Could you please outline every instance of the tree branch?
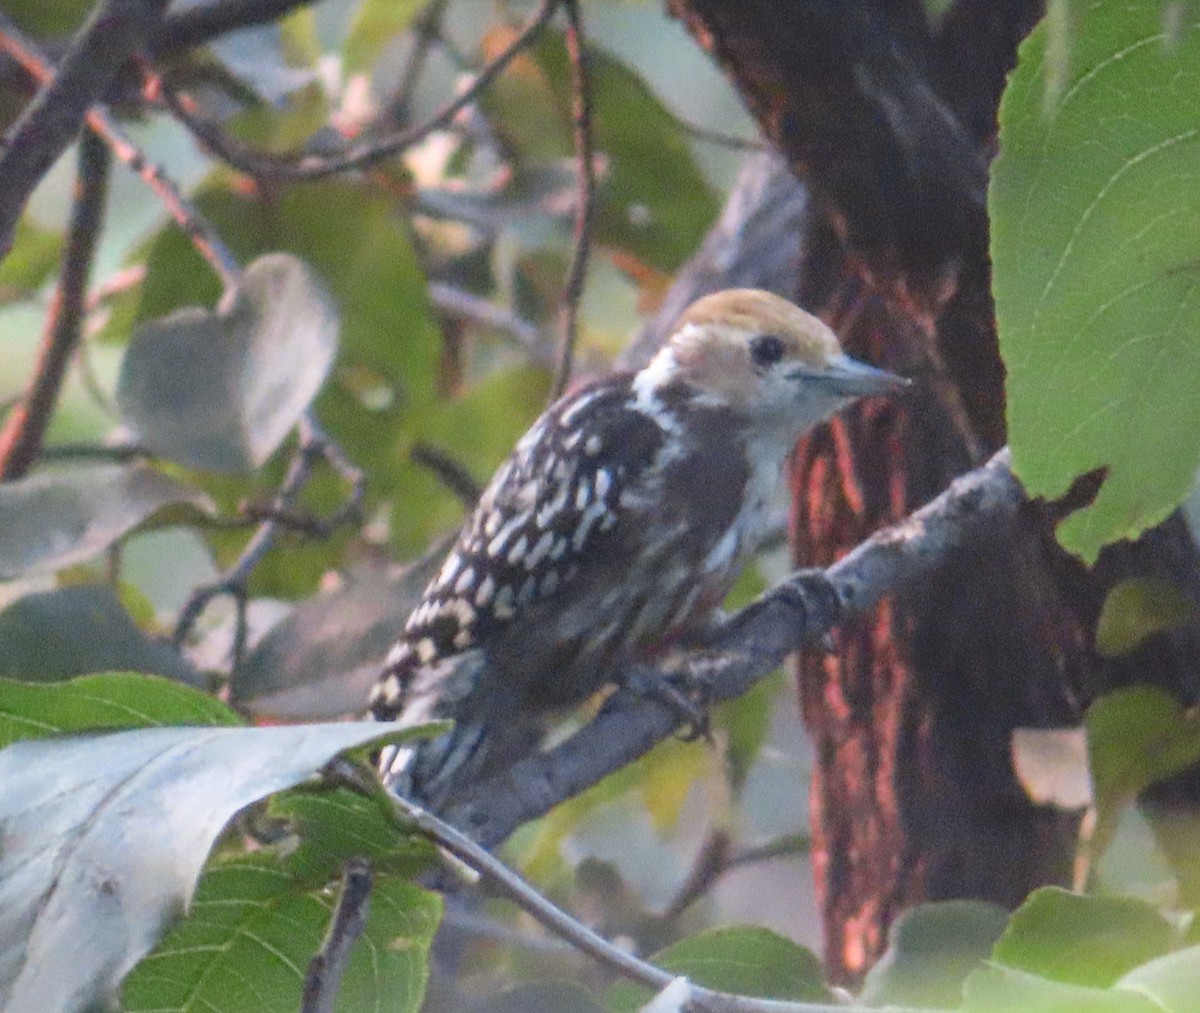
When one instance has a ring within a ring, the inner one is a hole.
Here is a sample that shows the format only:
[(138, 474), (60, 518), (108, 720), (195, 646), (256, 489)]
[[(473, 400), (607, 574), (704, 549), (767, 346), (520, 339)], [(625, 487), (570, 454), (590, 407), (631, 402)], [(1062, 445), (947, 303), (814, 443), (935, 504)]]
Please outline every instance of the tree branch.
[[(156, 194), (174, 219), (227, 288), (233, 287), (240, 275), (240, 269), (236, 259), (209, 224), (160, 167), (150, 162), (103, 107), (98, 105), (87, 111), (85, 118), (88, 125), (109, 147), (116, 158), (141, 177)], [(10, 55), (25, 71), (45, 88), (61, 77), (35, 45), (30, 41), (6, 18), (0, 15), (0, 49)], [(4, 196), (0, 196), (0, 228), (2, 228)]]
[(346, 864), (342, 888), (332, 917), (328, 934), (320, 950), (310, 962), (304, 982), (300, 1013), (333, 1013), (341, 982), (355, 943), (365, 930), (372, 885), (372, 875), (368, 865), (363, 859), (353, 859)]
[(349, 144), (345, 150), (334, 154), (303, 154), (276, 156), (255, 151), (228, 135), (220, 126), (197, 114), (183, 99), (168, 88), (163, 88), (163, 98), (175, 116), (218, 157), (234, 168), (258, 179), (283, 180), (310, 180), (368, 166), (393, 156), (420, 142), (432, 133), (449, 125), (460, 111), (470, 105), (510, 63), (547, 25), (562, 0), (542, 0), (532, 17), (502, 52), (482, 69), (468, 88), (442, 106), (424, 122), (401, 131), (373, 137)]
[(100, 100), (124, 63), (146, 43), (168, 0), (108, 0), (99, 6), (74, 39), (58, 71), (51, 79), (42, 81), (42, 87), (0, 142), (0, 258), (10, 250), (16, 224), (34, 188), (79, 132), (89, 109)]
[(283, 481), (267, 514), (231, 568), (217, 580), (195, 588), (180, 612), (173, 635), (174, 644), (179, 647), (185, 642), (208, 605), (218, 597), (228, 595), (236, 601), (237, 611), (233, 653), (233, 669), (237, 670), (244, 654), (246, 636), (245, 603), (249, 579), (282, 532), (292, 526), (297, 501), (311, 479), (315, 464), (324, 459), (350, 486), (350, 493), (345, 502), (334, 514), (319, 523), (319, 535), (327, 535), (336, 527), (354, 517), (359, 509), (365, 490), (365, 475), (345, 457), (343, 450), (319, 426), (310, 413), (301, 418), (299, 442)]
[[(826, 571), (804, 570), (781, 582), (723, 625), (706, 650), (684, 657), (683, 664), (669, 675), (644, 671), (622, 672), (622, 684), (650, 676), (683, 678), (684, 688), (700, 688), (705, 702), (716, 703), (739, 696), (774, 669), (792, 652), (816, 641), (836, 625), (873, 607), (880, 599), (925, 577), (982, 530), (1012, 523), (1025, 496), (1010, 470), (1007, 448), (983, 466), (954, 481), (946, 491), (898, 525), (878, 532)], [(522, 824), (536, 818), (632, 762), (680, 729), (686, 720), (677, 709), (651, 696), (621, 692), (613, 695), (594, 720), (555, 749), (523, 759), (500, 774), (465, 792), (446, 812), (446, 818), (485, 847), (495, 847)]]
[(551, 403), (564, 393), (569, 383), (578, 331), (578, 314), (586, 277), (586, 271), (591, 242), (591, 227), (595, 204), (594, 140), (592, 126), (592, 96), (586, 44), (578, 0), (562, 0), (567, 17), (565, 40), (571, 67), (573, 131), (578, 188), (573, 236), (573, 249), (563, 296), (561, 346), (554, 380), (549, 395)]
[(76, 191), (60, 277), (49, 313), (34, 372), (23, 400), (9, 415), (0, 434), (0, 482), (15, 479), (25, 474), (39, 455), (43, 438), (56, 405), (67, 366), (81, 335), (87, 285), (104, 211), (108, 185), (109, 151), (91, 131), (85, 133), (79, 149)]
[[(659, 991), (678, 981), (677, 976), (643, 960), (614, 945), (551, 902), (516, 873), (475, 842), (443, 820), (405, 799), (386, 793), (402, 827), (420, 833), (480, 875), (484, 885), (515, 903), (548, 929), (579, 950), (624, 976)], [(709, 1013), (869, 1013), (866, 1007), (763, 999), (720, 992), (689, 983), (686, 990), (687, 1008)], [(912, 1009), (902, 1011), (892, 1006), (893, 1013), (933, 1013)], [(347, 772), (352, 784), (358, 782), (352, 772)], [(339, 773), (349, 765), (334, 768)]]

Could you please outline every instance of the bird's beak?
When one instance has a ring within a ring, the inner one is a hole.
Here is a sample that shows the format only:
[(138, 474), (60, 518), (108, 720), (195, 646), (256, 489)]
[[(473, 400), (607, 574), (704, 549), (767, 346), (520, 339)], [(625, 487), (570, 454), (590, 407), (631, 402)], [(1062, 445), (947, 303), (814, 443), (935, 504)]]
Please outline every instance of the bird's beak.
[(789, 372), (788, 377), (819, 386), (824, 390), (837, 396), (849, 398), (890, 393), (910, 385), (911, 380), (858, 361), (842, 353), (823, 367), (800, 367)]

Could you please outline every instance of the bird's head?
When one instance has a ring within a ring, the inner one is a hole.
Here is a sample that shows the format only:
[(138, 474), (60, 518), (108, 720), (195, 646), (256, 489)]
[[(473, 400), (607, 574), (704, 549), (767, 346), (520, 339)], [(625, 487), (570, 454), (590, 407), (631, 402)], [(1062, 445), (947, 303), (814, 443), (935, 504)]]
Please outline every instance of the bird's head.
[(716, 407), (727, 407), (774, 427), (798, 434), (859, 397), (895, 391), (910, 381), (846, 356), (834, 332), (821, 321), (783, 298), (761, 290), (731, 289), (705, 296), (691, 305), (680, 318), (667, 344), (643, 371), (642, 382), (658, 387), (681, 382), (699, 391), (699, 399)]

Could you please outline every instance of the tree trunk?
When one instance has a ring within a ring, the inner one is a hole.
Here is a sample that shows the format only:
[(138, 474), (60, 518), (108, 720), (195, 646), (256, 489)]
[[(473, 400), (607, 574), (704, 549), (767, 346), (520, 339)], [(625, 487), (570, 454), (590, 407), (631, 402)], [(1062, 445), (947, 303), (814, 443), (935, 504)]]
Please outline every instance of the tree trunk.
[[(800, 444), (793, 469), (793, 540), (798, 564), (826, 565), (878, 527), (901, 519), (1005, 442), (1003, 379), (991, 299), (985, 193), (999, 98), (1019, 42), (1042, 14), (1038, 0), (959, 1), (935, 22), (919, 0), (668, 0), (668, 7), (721, 63), (764, 131), (811, 191), (816, 207), (804, 237), (799, 299), (839, 331), (851, 353), (917, 379), (911, 397), (862, 405)], [(1070, 882), (1077, 830), (1075, 817), (1030, 803), (1014, 775), (1009, 751), (1013, 728), (1073, 723), (1096, 691), (1146, 676), (1145, 656), (1104, 663), (1092, 650), (1094, 625), (1106, 586), (1124, 575), (1195, 564), (1195, 549), (1177, 521), (1169, 534), (1106, 554), (1090, 574), (1054, 545), (1050, 511), (1035, 504), (1012, 530), (998, 531), (950, 563), (918, 592), (888, 603), (869, 625), (846, 632), (832, 657), (805, 657), (799, 667), (802, 704), (817, 749), (811, 823), (829, 969), (836, 981), (855, 984), (880, 954), (896, 913), (917, 901), (969, 896), (1013, 907), (1038, 885)], [(1155, 677), (1192, 698), (1197, 634), (1190, 629), (1173, 648), (1157, 647)]]

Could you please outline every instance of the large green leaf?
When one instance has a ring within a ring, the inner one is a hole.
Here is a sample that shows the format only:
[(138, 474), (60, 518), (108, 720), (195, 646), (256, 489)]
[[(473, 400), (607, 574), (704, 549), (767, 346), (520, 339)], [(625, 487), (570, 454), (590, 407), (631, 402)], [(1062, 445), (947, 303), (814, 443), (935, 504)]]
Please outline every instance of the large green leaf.
[(69, 1011), (100, 1005), (188, 902), (208, 852), (218, 833), (240, 808), (312, 775), (339, 752), (387, 737), (389, 730), (373, 722), (268, 728), (161, 728), (16, 742), (0, 752), (0, 836), (6, 843), (0, 858), (0, 997), (7, 1013), (52, 1010)]
[(56, 570), (91, 559), (129, 531), (166, 508), (180, 506), (209, 510), (212, 502), (203, 493), (145, 465), (96, 465), (84, 467), (40, 472), (19, 480), (0, 484), (0, 580)]
[(1043, 24), (1025, 41), (1001, 106), (1000, 154), (994, 164), (989, 198), (996, 312), (1007, 375), (1009, 433), (1015, 468), (1032, 495), (1059, 496), (1079, 474), (1104, 467), (1108, 475), (1094, 504), (1069, 516), (1058, 531), (1063, 545), (1091, 561), (1106, 542), (1135, 535), (1168, 516), (1191, 487), (1200, 459), (1200, 357), (1196, 354), (1199, 319), (1200, 234), (1193, 225), (1200, 212), (1200, 22), (1193, 7), (1180, 5), (1181, 29), (1168, 37), (1159, 0), (1071, 6), (1074, 27), (1065, 79), (1054, 88), (1049, 77), (1062, 69), (1047, 57), (1047, 30)]
[(344, 790), (300, 789), (280, 795), (271, 803), (271, 815), (288, 821), (293, 832), (278, 848), (213, 860), (200, 882), (189, 914), (131, 974), (123, 989), (124, 1009), (261, 1013), (292, 1013), (299, 1005), (304, 969), (322, 941), (334, 898), (325, 885), (350, 856), (368, 860), (374, 881), (365, 933), (355, 947), (339, 992), (339, 1011), (375, 1010), (402, 1013), (419, 1009), (428, 971), (428, 949), (441, 912), (441, 900), (405, 879), (430, 862), (433, 851), (423, 840), (401, 836), (375, 802)]
[[(744, 927), (712, 930), (679, 942), (654, 955), (651, 962), (668, 971), (688, 977), (690, 981), (710, 988), (753, 997), (801, 1001), (828, 1002), (831, 995), (824, 983), (820, 962), (812, 953), (793, 942), (766, 929)], [(650, 989), (621, 982), (608, 992), (607, 1003), (613, 1010), (622, 1011), (638, 1009), (651, 995)]]
[(123, 670), (156, 674), (195, 683), (201, 677), (174, 647), (164, 640), (153, 639), (138, 628), (113, 588), (97, 585), (81, 585), (23, 596), (0, 611), (0, 677), (35, 682), (56, 681), (87, 673)]
[(342, 50), (342, 60), (343, 72), (347, 75), (369, 71), (384, 48), (407, 29), (415, 16), (425, 5), (423, 0), (360, 0)]
[(268, 254), (248, 266), (235, 290), (223, 299), (214, 313), (194, 306), (140, 327), (126, 353), (116, 396), (126, 422), (144, 444), (157, 453), (191, 467), (221, 471), (250, 471), (262, 465), (289, 433), (324, 382), (336, 353), (339, 318), (317, 277), (299, 260), (286, 254)]
[(1101, 698), (1090, 707), (1086, 719), (1089, 761), (1098, 815), (1093, 847), (1102, 851), (1114, 831), (1121, 809), (1144, 789), (1191, 766), (1200, 760), (1200, 717), (1184, 708), (1172, 695), (1158, 688), (1143, 686), (1116, 691)]
[(1118, 987), (1148, 996), (1170, 1013), (1194, 1013), (1200, 1006), (1200, 946), (1193, 946), (1158, 958), (1136, 968), (1121, 978)]
[(1131, 990), (1092, 988), (1055, 981), (1022, 971), (997, 965), (990, 965), (972, 972), (964, 987), (966, 1002), (959, 1008), (964, 1013), (1164, 1013), (1164, 1009), (1152, 1000)]
[(1007, 913), (998, 906), (978, 901), (947, 901), (921, 905), (904, 912), (891, 927), (888, 947), (881, 959), (868, 973), (860, 999), (869, 1005), (927, 1006), (953, 1008), (961, 1004), (963, 984), (969, 974), (987, 960), (1007, 924)]
[(41, 685), (0, 679), (0, 748), (21, 740), (75, 732), (157, 727), (169, 725), (240, 725), (243, 721), (234, 711), (210, 695), (155, 676), (130, 673), (109, 673), (80, 677), (64, 683)]
[(1106, 989), (1132, 969), (1167, 952), (1176, 940), (1175, 930), (1153, 906), (1137, 899), (1084, 896), (1049, 886), (1035, 891), (1011, 918), (1007, 928), (993, 950), (992, 958), (1003, 965), (1062, 983)]

